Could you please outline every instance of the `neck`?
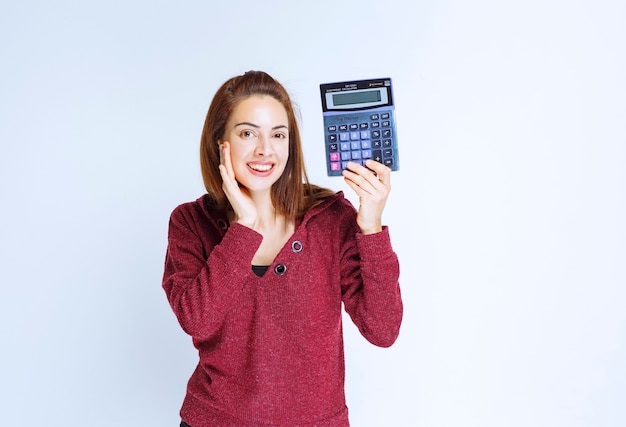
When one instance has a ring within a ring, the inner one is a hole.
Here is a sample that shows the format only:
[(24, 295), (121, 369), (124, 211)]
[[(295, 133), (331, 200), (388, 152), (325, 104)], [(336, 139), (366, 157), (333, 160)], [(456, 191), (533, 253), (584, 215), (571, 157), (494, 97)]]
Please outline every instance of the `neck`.
[(260, 193), (254, 192), (250, 192), (250, 196), (255, 205), (257, 209), (258, 215), (263, 218), (270, 217), (275, 215), (275, 209), (273, 205), (270, 191)]
[(257, 193), (251, 193), (250, 195), (256, 206), (257, 211), (258, 225), (261, 230), (265, 229), (269, 231), (274, 230), (277, 228), (284, 228), (288, 226), (288, 221), (284, 215), (277, 213), (271, 199), (271, 193), (269, 192)]

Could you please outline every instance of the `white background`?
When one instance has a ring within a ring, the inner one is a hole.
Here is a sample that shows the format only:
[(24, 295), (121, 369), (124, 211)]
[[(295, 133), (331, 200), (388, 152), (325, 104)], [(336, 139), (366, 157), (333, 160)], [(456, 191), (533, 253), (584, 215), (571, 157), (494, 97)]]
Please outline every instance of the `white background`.
[(373, 348), (346, 323), (347, 395), (354, 427), (626, 426), (626, 132), (626, 7), (623, 1), (392, 1), (268, 1), (211, 1), (4, 2), (0, 8), (0, 334), (0, 424), (27, 426), (177, 426), (179, 409), (196, 357), (189, 338), (180, 329), (160, 288), (169, 213), (177, 205), (203, 194), (197, 154), (201, 127), (213, 93), (225, 79), (253, 68), (265, 70), (283, 82), (300, 108), (307, 166), (313, 182), (348, 191), (341, 179), (325, 177), (319, 83), (390, 76), (394, 83), (402, 171), (392, 173), (393, 189), (384, 218), (400, 258), (405, 317), (399, 341), (390, 349)]

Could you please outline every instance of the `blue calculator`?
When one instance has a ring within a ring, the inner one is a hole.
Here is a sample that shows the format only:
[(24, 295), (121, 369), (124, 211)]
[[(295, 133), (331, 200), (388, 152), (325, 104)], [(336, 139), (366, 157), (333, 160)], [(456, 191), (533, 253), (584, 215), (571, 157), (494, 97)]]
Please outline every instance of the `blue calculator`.
[(398, 150), (391, 78), (374, 79), (321, 84), (320, 88), (324, 122), (324, 130), (327, 170), (328, 176), (340, 176), (350, 160), (363, 165), (367, 159), (372, 159), (384, 164), (394, 171), (399, 169)]

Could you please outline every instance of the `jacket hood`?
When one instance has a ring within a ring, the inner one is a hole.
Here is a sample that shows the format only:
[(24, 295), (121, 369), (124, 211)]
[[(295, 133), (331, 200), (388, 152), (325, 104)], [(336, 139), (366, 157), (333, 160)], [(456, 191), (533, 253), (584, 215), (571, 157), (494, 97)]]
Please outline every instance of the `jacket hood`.
[[(338, 191), (310, 209), (306, 212), (301, 221), (297, 221), (297, 224), (302, 224), (304, 225), (313, 218), (337, 204), (347, 204), (353, 208), (352, 204), (345, 197), (343, 191)], [(197, 201), (207, 213), (212, 222), (214, 222), (216, 226), (225, 230), (228, 222), (226, 214), (218, 209), (213, 199), (207, 194), (203, 194)]]

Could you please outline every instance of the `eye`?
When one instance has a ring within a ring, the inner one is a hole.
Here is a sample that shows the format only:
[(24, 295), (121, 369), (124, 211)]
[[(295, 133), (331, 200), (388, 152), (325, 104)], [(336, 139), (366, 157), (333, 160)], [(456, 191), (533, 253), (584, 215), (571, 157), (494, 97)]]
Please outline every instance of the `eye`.
[(244, 139), (250, 139), (254, 137), (256, 135), (250, 130), (244, 130), (240, 132), (240, 137)]
[(282, 132), (279, 132), (274, 135), (274, 138), (281, 139), (287, 139), (288, 137), (288, 135)]

